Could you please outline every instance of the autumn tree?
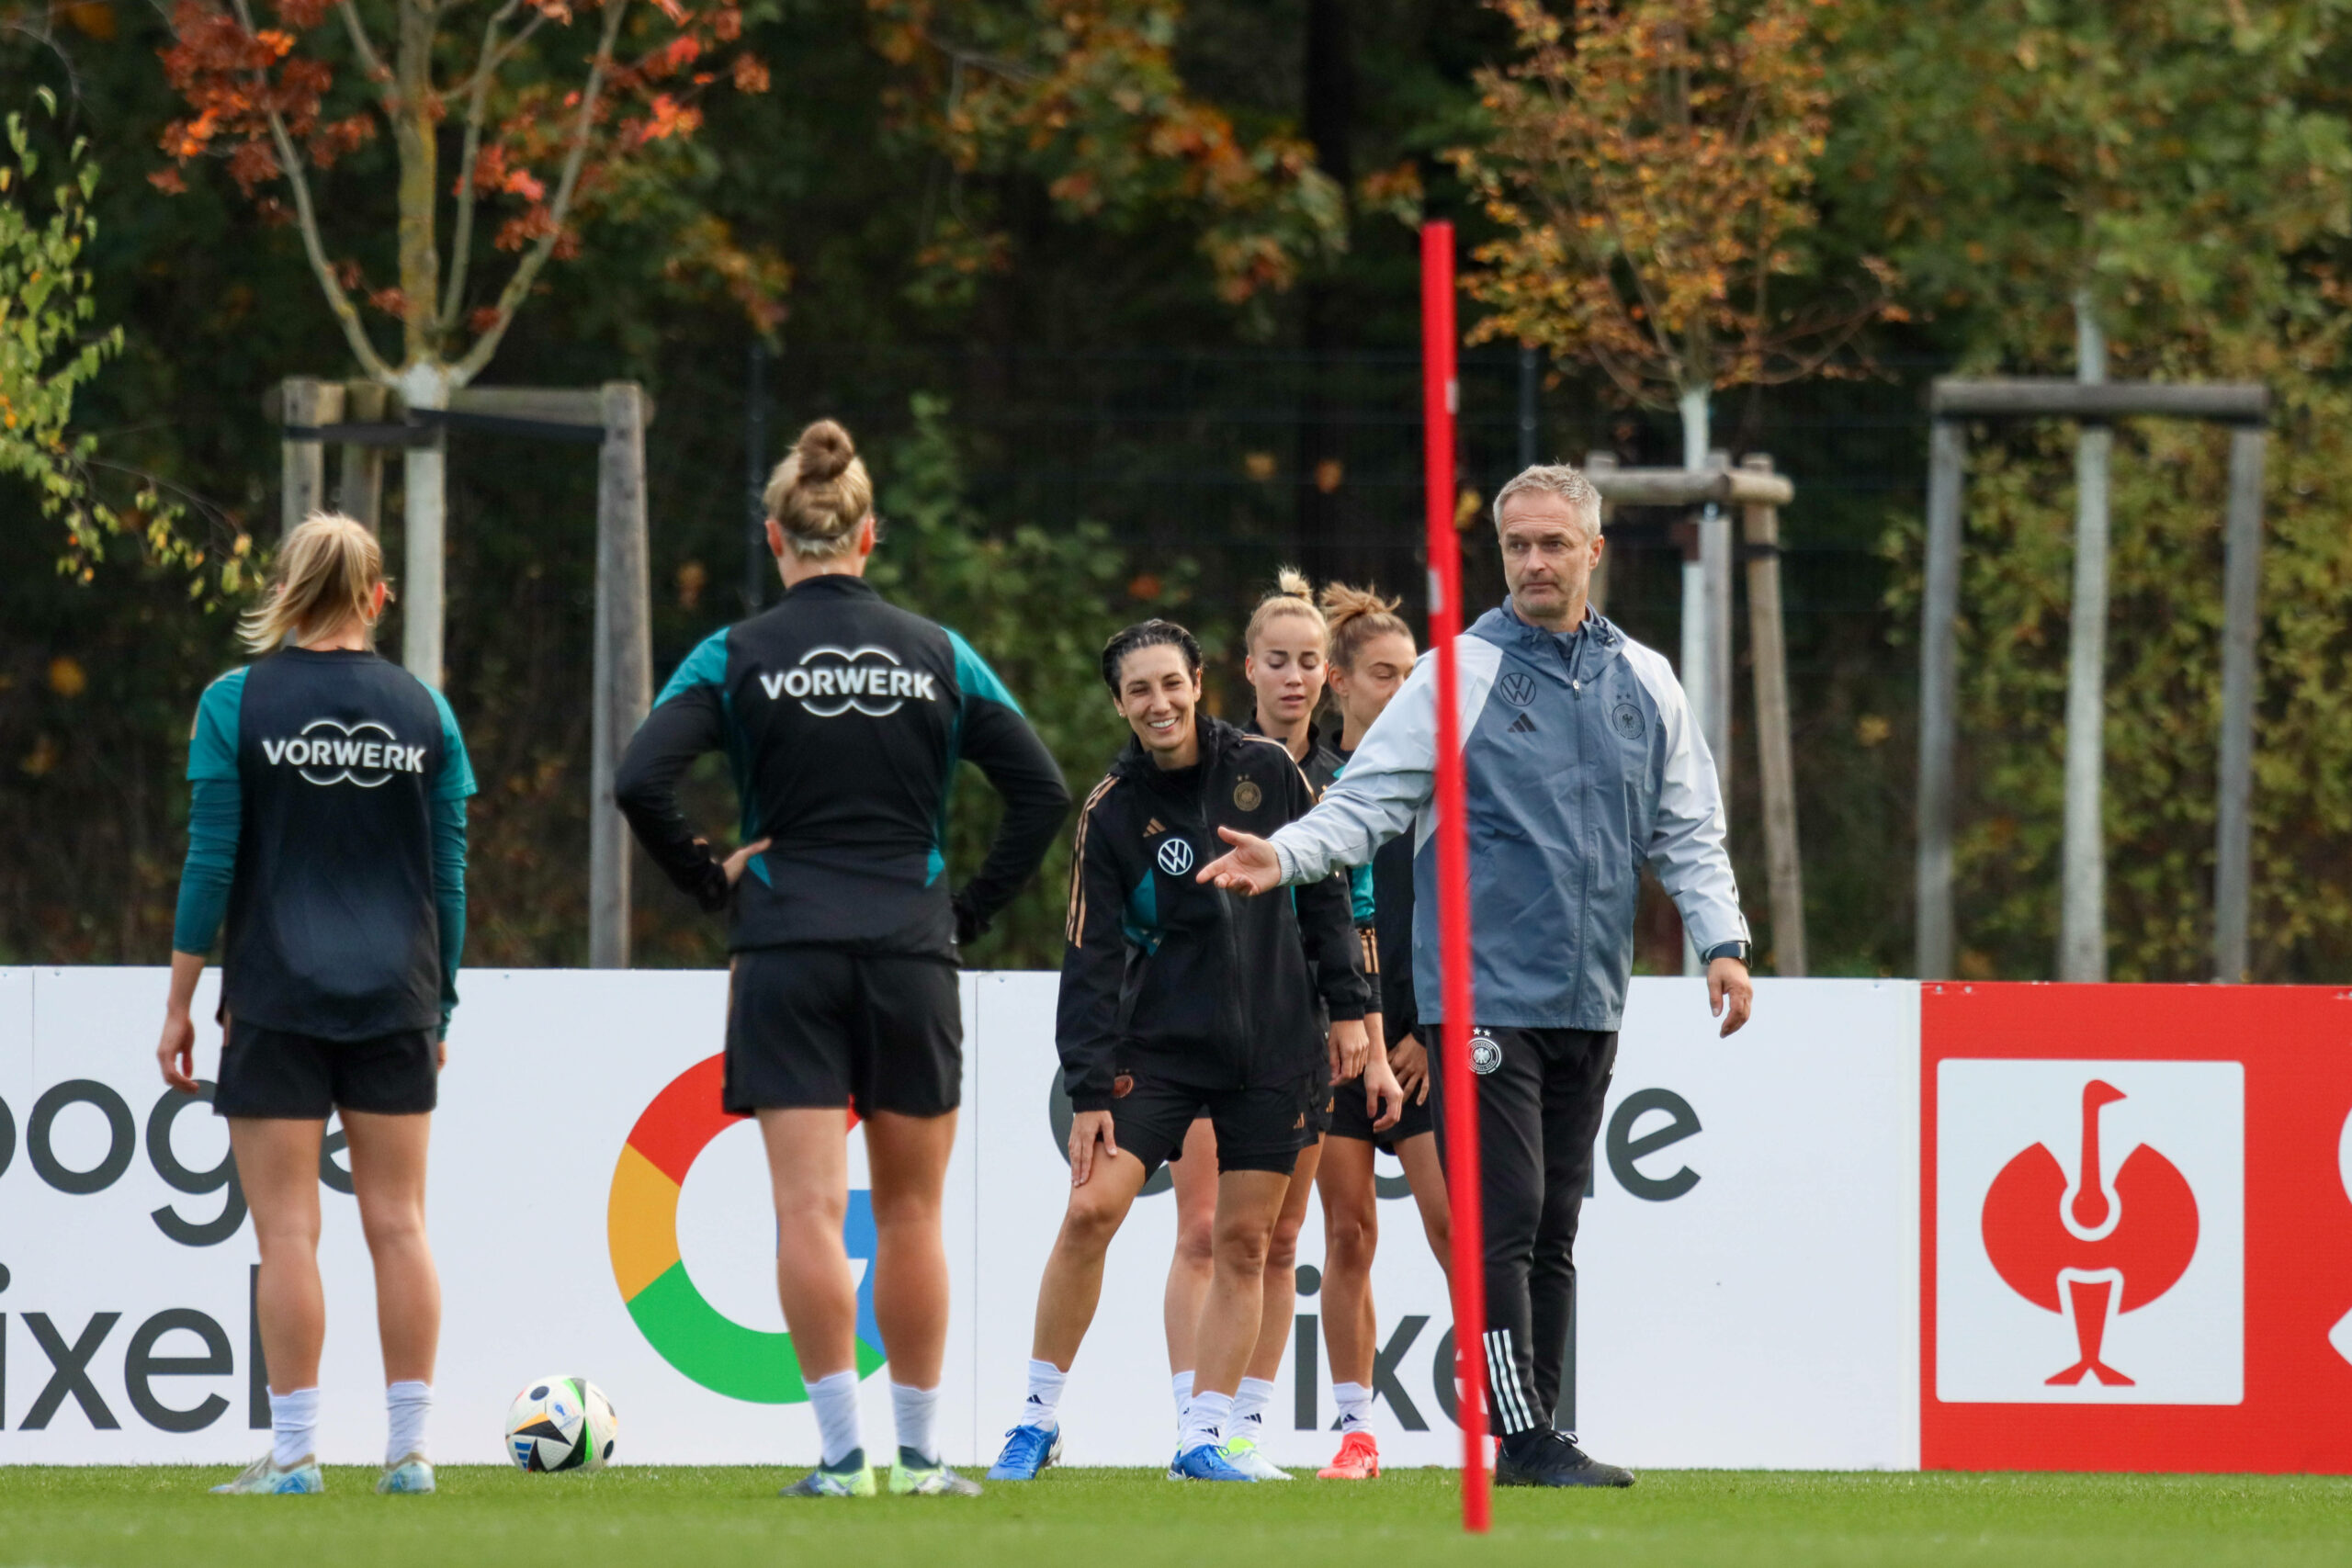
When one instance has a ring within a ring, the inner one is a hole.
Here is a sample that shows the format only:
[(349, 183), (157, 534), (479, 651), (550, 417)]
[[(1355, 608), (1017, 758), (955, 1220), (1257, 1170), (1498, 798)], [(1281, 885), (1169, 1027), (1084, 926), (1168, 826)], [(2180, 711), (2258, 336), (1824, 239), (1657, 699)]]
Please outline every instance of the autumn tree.
[(1687, 464), (1705, 460), (1710, 396), (1717, 388), (1784, 381), (1821, 371), (1869, 321), (1889, 314), (1891, 277), (1883, 264), (1866, 258), (1849, 287), (1824, 292), (1811, 251), (1813, 170), (1828, 129), (1828, 100), (1811, 0), (1576, 0), (1564, 17), (1536, 0), (1492, 0), (1514, 28), (1521, 58), (1478, 73), (1491, 138), (1453, 156), (1501, 235), (1480, 247), (1466, 287), (1490, 309), (1474, 335), (1513, 338), (1597, 365), (1622, 393), (1639, 403), (1679, 409)]
[[(239, 189), (298, 231), (313, 278), (364, 375), (401, 392), (411, 409), (435, 410), (488, 367), (548, 263), (578, 253), (585, 221), (600, 209), (639, 201), (702, 119), (701, 97), (715, 87), (763, 92), (768, 68), (742, 44), (743, 8), (729, 0), (272, 0), (274, 16), (258, 19), (252, 0), (175, 0), (164, 71), (189, 110), (161, 139), (175, 165), (152, 177), (165, 191), (183, 189), (183, 168), (198, 160), (220, 162)], [(441, 680), (439, 583), (446, 505), (439, 448), (408, 448), (404, 487), (410, 604), (406, 661), (426, 681)], [(707, 221), (684, 229), (681, 258), (726, 276), (756, 322), (775, 323), (786, 274), (775, 256), (746, 251)], [(395, 150), (390, 169), (369, 159), (331, 200), (329, 178), (384, 136)], [(356, 186), (390, 184), (392, 234), (368, 231), (370, 203)]]
[(1178, 213), (1193, 228), (1221, 298), (1238, 306), (1290, 287), (1304, 262), (1345, 247), (1345, 200), (1340, 186), (1317, 166), (1314, 148), (1282, 130), (1249, 137), (1227, 113), (1189, 92), (1174, 59), (1182, 7), (1170, 0), (870, 0), (876, 48), (902, 72), (885, 106), (897, 130), (934, 145), (948, 165), (944, 188), (926, 194), (922, 291), (952, 299), (1006, 265), (1009, 252), (996, 181), (1023, 176), (1041, 184), (1057, 215), (1121, 231), (1152, 216)]

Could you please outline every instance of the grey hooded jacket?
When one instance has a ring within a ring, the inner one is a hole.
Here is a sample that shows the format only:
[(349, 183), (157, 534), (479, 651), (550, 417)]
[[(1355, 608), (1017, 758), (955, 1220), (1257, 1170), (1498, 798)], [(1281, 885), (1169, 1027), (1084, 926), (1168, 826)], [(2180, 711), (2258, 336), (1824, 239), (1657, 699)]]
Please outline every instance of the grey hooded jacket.
[[(1668, 661), (1591, 612), (1575, 634), (1556, 635), (1522, 621), (1508, 604), (1484, 615), (1457, 642), (1471, 867), (1475, 1023), (1486, 1026), (1618, 1030), (1632, 969), (1634, 919), (1643, 863), (1652, 865), (1698, 951), (1749, 937), (1724, 845), (1724, 817), (1713, 762)], [(1272, 836), (1285, 883), (1316, 882), (1338, 867), (1366, 863), (1382, 843), (1409, 829), (1415, 833), (1414, 975), (1424, 1022), (1441, 1018), (1434, 829), (1435, 669), (1427, 652), (1318, 806)]]

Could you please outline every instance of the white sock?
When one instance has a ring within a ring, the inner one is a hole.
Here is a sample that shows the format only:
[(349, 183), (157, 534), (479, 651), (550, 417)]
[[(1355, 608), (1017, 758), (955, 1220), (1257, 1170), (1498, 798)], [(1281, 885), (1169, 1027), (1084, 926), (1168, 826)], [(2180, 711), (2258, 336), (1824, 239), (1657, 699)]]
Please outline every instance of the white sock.
[(315, 1458), (320, 1390), (315, 1386), (285, 1393), (270, 1393), (273, 1438), (272, 1460), (279, 1469), (288, 1469), (304, 1461)]
[(835, 1468), (863, 1446), (860, 1433), (858, 1380), (854, 1370), (846, 1370), (817, 1379), (807, 1385), (809, 1400), (820, 1425), (823, 1465)]
[(1341, 1382), (1334, 1385), (1334, 1394), (1340, 1418), (1340, 1428), (1342, 1433), (1369, 1427), (1370, 1411), (1374, 1398), (1371, 1392), (1363, 1383)]
[(920, 1389), (892, 1382), (891, 1388), (897, 1438), (901, 1449), (910, 1449), (928, 1463), (936, 1464), (939, 1457), (933, 1436), (933, 1424), (941, 1392), (940, 1388)]
[(1056, 1424), (1058, 1404), (1068, 1374), (1046, 1360), (1032, 1359), (1029, 1363), (1028, 1393), (1020, 1424), (1043, 1430), (1052, 1428)]
[(1221, 1445), (1226, 1424), (1231, 1416), (1234, 1406), (1233, 1395), (1215, 1393), (1199, 1393), (1194, 1395), (1186, 1412), (1179, 1441), (1179, 1453), (1187, 1452), (1204, 1443), (1214, 1446)]
[(1237, 1422), (1247, 1422), (1262, 1426), (1262, 1413), (1270, 1404), (1275, 1391), (1273, 1381), (1245, 1376), (1241, 1380), (1233, 1404), (1233, 1416)]
[(387, 1467), (400, 1464), (412, 1456), (429, 1461), (425, 1444), (425, 1428), (432, 1406), (431, 1384), (422, 1381), (411, 1380), (390, 1383), (387, 1388), (388, 1427)]
[(1173, 1374), (1170, 1380), (1171, 1390), (1180, 1424), (1191, 1401), (1195, 1372), (1188, 1370)]

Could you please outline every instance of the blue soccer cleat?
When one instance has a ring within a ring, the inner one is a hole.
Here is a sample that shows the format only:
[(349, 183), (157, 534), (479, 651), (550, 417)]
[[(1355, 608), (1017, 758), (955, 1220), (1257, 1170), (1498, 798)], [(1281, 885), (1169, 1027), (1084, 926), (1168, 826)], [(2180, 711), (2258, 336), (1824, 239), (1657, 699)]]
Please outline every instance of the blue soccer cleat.
[(1170, 1481), (1205, 1481), (1254, 1483), (1258, 1478), (1230, 1462), (1218, 1444), (1204, 1443), (1179, 1453), (1172, 1461), (1167, 1474)]
[(1060, 1461), (1063, 1450), (1062, 1436), (1057, 1425), (1047, 1429), (1021, 1425), (1008, 1431), (1006, 1443), (999, 1458), (987, 1472), (987, 1479), (1000, 1481), (1027, 1481), (1035, 1479), (1043, 1470)]
[(322, 1476), (314, 1458), (307, 1457), (289, 1467), (278, 1467), (266, 1453), (232, 1481), (209, 1488), (214, 1495), (312, 1495), (324, 1492)]

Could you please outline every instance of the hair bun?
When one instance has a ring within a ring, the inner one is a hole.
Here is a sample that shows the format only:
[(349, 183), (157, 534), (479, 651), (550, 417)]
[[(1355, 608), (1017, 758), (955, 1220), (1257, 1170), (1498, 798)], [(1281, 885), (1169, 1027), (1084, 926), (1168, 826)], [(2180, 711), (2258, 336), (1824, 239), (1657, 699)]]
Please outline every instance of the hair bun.
[(795, 448), (799, 458), (798, 476), (804, 482), (823, 483), (834, 479), (846, 471), (856, 454), (848, 432), (834, 420), (823, 419), (811, 423), (800, 436)]
[(1315, 595), (1311, 581), (1296, 568), (1284, 566), (1277, 571), (1277, 595), (1293, 597), (1313, 603)]

